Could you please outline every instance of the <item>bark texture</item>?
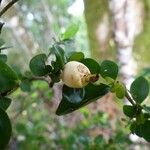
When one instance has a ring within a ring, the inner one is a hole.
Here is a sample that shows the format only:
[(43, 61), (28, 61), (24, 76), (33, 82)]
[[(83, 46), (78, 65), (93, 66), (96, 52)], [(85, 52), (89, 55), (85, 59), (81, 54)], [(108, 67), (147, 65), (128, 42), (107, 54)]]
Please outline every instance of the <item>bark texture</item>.
[(87, 26), (88, 35), (89, 39), (89, 43), (91, 51), (91, 56), (96, 59), (98, 59), (102, 57), (106, 49), (108, 44), (109, 28), (109, 18), (108, 11), (109, 9), (108, 0), (84, 0), (85, 13), (85, 17)]
[(133, 46), (135, 38), (141, 31), (142, 29), (142, 21), (143, 23), (142, 16), (142, 5), (140, 0), (120, 0), (118, 3), (118, 0), (110, 0), (110, 9), (112, 14), (113, 24), (114, 41), (115, 41), (117, 49), (117, 55), (118, 61), (120, 65), (120, 73), (123, 80), (125, 84), (126, 84), (128, 88), (129, 86), (133, 80), (136, 73), (137, 68), (136, 63), (133, 56)]

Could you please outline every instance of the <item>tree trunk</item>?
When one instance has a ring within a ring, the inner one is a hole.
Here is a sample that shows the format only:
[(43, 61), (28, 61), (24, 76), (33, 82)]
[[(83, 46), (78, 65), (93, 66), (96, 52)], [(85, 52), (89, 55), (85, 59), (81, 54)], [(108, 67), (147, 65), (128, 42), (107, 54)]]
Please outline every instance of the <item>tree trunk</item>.
[(89, 43), (91, 51), (91, 56), (96, 59), (99, 60), (99, 58), (102, 58), (108, 45), (109, 29), (109, 19), (108, 10), (109, 12), (108, 4), (108, 0), (84, 0), (84, 4), (85, 10), (84, 8), (85, 13), (85, 17), (87, 26), (88, 35), (89, 39)]
[(128, 88), (135, 77), (137, 68), (135, 61), (133, 57), (133, 48), (134, 40), (137, 34), (141, 31), (142, 27), (142, 8), (141, 2), (138, 0), (120, 0), (118, 3), (118, 0), (110, 0), (110, 9), (112, 14), (113, 24), (114, 40), (116, 44), (117, 50), (117, 55), (118, 61), (120, 65), (120, 72), (122, 79), (127, 86)]

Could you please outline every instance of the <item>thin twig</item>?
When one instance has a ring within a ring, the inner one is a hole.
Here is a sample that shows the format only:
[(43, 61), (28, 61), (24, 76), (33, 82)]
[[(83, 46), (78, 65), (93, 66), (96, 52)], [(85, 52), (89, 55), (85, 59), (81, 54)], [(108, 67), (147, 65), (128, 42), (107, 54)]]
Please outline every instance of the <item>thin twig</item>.
[(129, 102), (134, 106), (136, 105), (134, 101), (131, 97), (127, 91), (126, 91), (125, 95)]
[(5, 6), (0, 12), (0, 18), (10, 7), (14, 6), (12, 5), (14, 4), (18, 1), (20, 0), (13, 0)]

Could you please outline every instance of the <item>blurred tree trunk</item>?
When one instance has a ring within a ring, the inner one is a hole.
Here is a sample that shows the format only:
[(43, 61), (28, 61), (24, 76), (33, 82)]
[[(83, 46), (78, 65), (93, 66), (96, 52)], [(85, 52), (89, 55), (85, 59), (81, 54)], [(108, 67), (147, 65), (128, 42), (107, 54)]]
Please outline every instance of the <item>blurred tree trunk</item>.
[(108, 0), (84, 0), (85, 13), (85, 17), (87, 25), (88, 34), (90, 47), (91, 51), (91, 56), (96, 59), (102, 58), (106, 49), (107, 49), (108, 44), (109, 30), (110, 30), (109, 25), (109, 9)]
[[(91, 56), (99, 61), (101, 59), (108, 59), (108, 55), (109, 55), (107, 50), (109, 45), (110, 37), (111, 33), (110, 20), (109, 9), (109, 5), (108, 0), (84, 0), (84, 4), (85, 10), (84, 10), (87, 27), (88, 36), (89, 40), (89, 43), (91, 51)], [(93, 112), (99, 112), (97, 111), (105, 112), (109, 115), (111, 124), (113, 129), (115, 128), (115, 124), (116, 118), (120, 117), (120, 111), (119, 111), (117, 106), (112, 99), (113, 99), (112, 94), (107, 94), (106, 96), (99, 101), (97, 101), (89, 106), (89, 107), (92, 111)]]
[[(102, 56), (108, 56), (108, 54), (106, 55), (105, 54), (107, 51), (108, 46), (110, 39), (110, 35), (113, 35), (112, 39), (115, 41), (117, 50), (117, 56), (121, 71), (121, 76), (123, 80), (127, 85), (131, 83), (136, 72), (136, 64), (133, 57), (133, 53), (132, 51), (135, 37), (141, 31), (142, 27), (142, 5), (140, 1), (138, 0), (119, 0), (121, 1), (115, 0), (94, 0), (92, 1), (88, 0), (84, 0), (85, 10), (85, 16), (86, 20), (89, 39), (92, 57), (96, 58), (97, 59), (99, 58), (108, 59), (108, 57), (104, 57)], [(98, 110), (97, 109), (102, 111), (107, 112), (114, 122), (116, 115), (116, 113), (118, 117), (120, 115), (119, 111), (117, 107), (112, 100), (112, 95), (107, 95), (103, 100), (103, 102), (96, 102), (100, 104), (96, 104), (91, 106), (94, 107), (94, 110)], [(111, 27), (109, 20), (111, 19), (109, 15), (109, 5), (110, 7), (110, 11), (112, 15), (112, 19), (113, 29)], [(106, 15), (108, 19), (103, 19), (105, 18)], [(113, 30), (113, 34), (111, 34), (112, 30)]]
[(110, 9), (112, 14), (113, 24), (114, 40), (116, 44), (117, 49), (117, 53), (118, 61), (120, 65), (120, 73), (123, 80), (125, 84), (126, 84), (128, 88), (129, 86), (133, 80), (135, 75), (136, 75), (136, 63), (133, 57), (133, 46), (136, 35), (140, 33), (142, 28), (142, 22), (143, 24), (142, 15), (143, 15), (142, 10), (142, 4), (140, 0), (120, 0), (118, 3), (118, 0), (110, 0)]

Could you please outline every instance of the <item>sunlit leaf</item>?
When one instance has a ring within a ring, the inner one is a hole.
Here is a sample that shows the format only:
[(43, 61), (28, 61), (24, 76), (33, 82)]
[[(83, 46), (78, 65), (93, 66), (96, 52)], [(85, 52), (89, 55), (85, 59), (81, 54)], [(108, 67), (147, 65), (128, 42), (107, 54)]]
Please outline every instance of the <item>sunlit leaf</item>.
[(62, 35), (62, 40), (66, 40), (74, 37), (75, 35), (79, 29), (79, 25), (75, 24), (71, 24), (73, 25), (70, 25)]
[(116, 82), (114, 86), (115, 86), (115, 91), (116, 95), (119, 99), (123, 99), (125, 96), (125, 89), (126, 91), (124, 84), (120, 83), (121, 82)]
[(84, 54), (81, 52), (76, 52), (72, 53), (68, 60), (69, 61), (80, 61), (84, 59)]

